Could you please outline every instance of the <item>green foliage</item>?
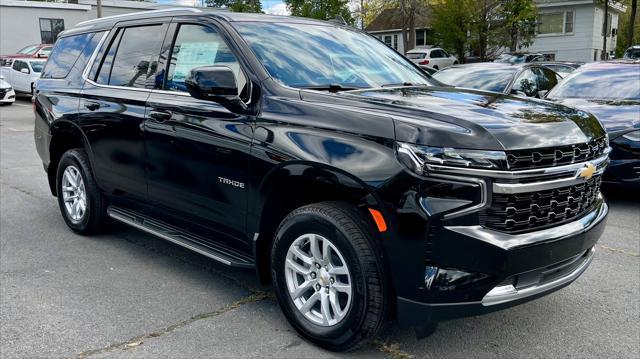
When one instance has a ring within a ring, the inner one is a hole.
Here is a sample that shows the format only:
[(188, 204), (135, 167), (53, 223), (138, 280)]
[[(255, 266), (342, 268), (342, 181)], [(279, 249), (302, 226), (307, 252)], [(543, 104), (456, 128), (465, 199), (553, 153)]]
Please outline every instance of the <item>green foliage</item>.
[(261, 13), (262, 13), (262, 9), (260, 0), (205, 0), (205, 5), (208, 7), (218, 7), (227, 8), (235, 12)]
[(457, 56), (463, 61), (465, 52), (471, 50), (485, 60), (492, 58), (505, 46), (515, 51), (523, 47), (527, 47), (533, 42), (537, 13), (536, 6), (532, 0), (442, 0), (433, 3), (431, 7), (433, 12), (432, 26), (440, 45), (448, 49), (453, 49)]
[(334, 19), (338, 16), (341, 16), (348, 24), (353, 25), (355, 21), (348, 7), (349, 0), (283, 0), (291, 12), (291, 15), (296, 16), (325, 20), (330, 20)]
[(628, 36), (629, 27), (631, 26), (630, 19), (632, 13), (631, 8), (633, 2), (630, 0), (626, 0), (621, 2), (627, 6), (627, 11), (619, 16), (616, 47), (615, 54), (616, 52), (616, 57), (622, 57), (627, 48), (634, 45), (640, 44), (640, 22), (637, 18), (640, 14), (636, 0), (636, 17), (634, 22), (633, 39), (633, 43), (629, 43), (627, 36)]
[(438, 43), (445, 49), (453, 49), (461, 62), (464, 62), (467, 46), (469, 40), (468, 33), (471, 27), (472, 13), (476, 2), (472, 0), (444, 0), (432, 6), (432, 11), (433, 15), (432, 22), (432, 28)]

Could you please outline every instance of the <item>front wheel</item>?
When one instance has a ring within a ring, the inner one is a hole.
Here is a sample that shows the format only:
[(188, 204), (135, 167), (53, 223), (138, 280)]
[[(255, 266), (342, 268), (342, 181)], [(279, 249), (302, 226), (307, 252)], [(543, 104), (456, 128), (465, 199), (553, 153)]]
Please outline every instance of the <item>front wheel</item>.
[(387, 322), (388, 294), (384, 267), (375, 247), (374, 236), (365, 220), (353, 206), (340, 202), (325, 202), (301, 207), (288, 215), (278, 229), (272, 248), (272, 275), (275, 291), (282, 310), (293, 327), (303, 336), (316, 344), (333, 351), (343, 351), (355, 348), (369, 340), (374, 340)]

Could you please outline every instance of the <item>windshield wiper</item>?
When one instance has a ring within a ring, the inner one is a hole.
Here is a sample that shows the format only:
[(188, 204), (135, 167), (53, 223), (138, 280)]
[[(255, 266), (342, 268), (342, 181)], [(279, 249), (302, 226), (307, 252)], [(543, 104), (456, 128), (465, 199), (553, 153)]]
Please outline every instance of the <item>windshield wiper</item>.
[(321, 91), (328, 91), (334, 93), (342, 91), (347, 91), (363, 89), (361, 88), (363, 87), (345, 86), (338, 84), (327, 84), (325, 85), (317, 85), (301, 86), (297, 88), (316, 90)]
[(383, 84), (379, 87), (403, 87), (422, 86), (428, 86), (425, 84), (416, 84), (409, 82), (403, 82), (399, 83), (391, 83)]

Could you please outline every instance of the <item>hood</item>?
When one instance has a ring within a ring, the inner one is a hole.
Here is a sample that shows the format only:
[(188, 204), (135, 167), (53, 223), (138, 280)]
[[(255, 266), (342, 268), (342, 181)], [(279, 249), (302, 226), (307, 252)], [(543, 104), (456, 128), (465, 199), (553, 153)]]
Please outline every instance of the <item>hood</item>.
[(406, 87), (398, 88), (362, 90), (341, 94), (364, 101), (384, 106), (396, 123), (396, 139), (400, 141), (435, 146), (455, 147), (472, 149), (505, 150), (551, 147), (588, 142), (605, 135), (604, 129), (594, 116), (586, 112), (543, 100), (523, 99), (497, 93), (441, 87)]
[(624, 131), (633, 128), (640, 129), (640, 101), (634, 100), (623, 101), (607, 100), (585, 99), (571, 98), (558, 100), (555, 102), (589, 112), (594, 115), (600, 120), (607, 131), (611, 133), (615, 133), (620, 131)]

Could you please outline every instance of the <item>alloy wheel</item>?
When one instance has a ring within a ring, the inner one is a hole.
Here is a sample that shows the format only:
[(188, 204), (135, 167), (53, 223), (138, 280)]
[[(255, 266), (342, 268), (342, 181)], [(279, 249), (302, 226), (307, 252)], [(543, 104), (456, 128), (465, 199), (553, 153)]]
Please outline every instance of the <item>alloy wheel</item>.
[(352, 301), (352, 282), (350, 272), (342, 254), (330, 240), (318, 234), (305, 234), (298, 237), (290, 246), (287, 253), (285, 263), (285, 275), (288, 292), (296, 307), (305, 317), (316, 325), (325, 326), (332, 326), (337, 324), (346, 317)]

